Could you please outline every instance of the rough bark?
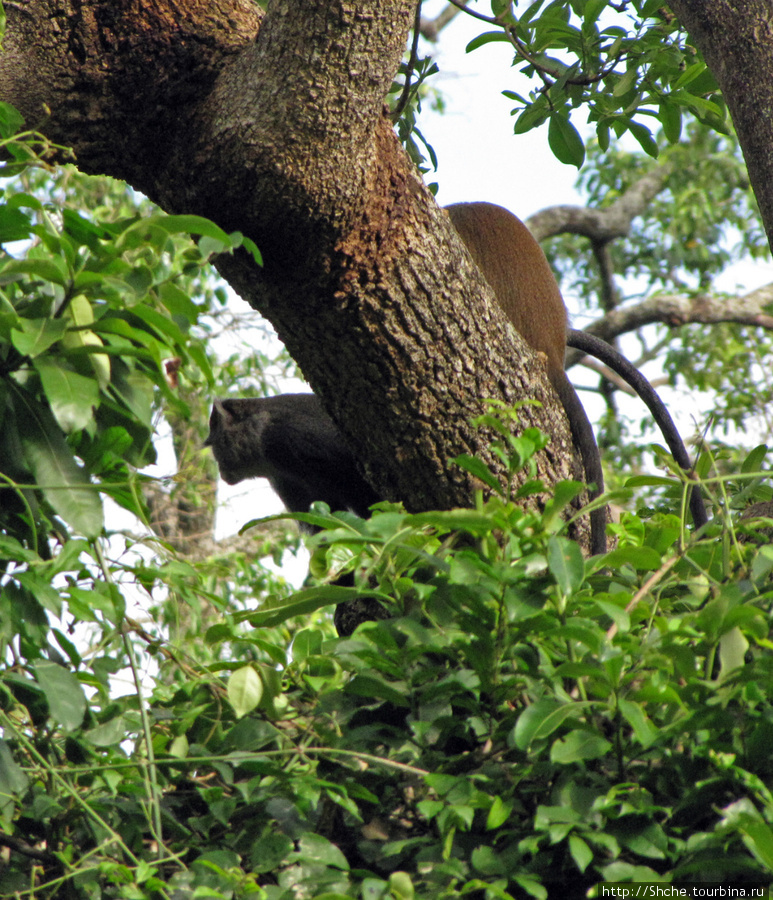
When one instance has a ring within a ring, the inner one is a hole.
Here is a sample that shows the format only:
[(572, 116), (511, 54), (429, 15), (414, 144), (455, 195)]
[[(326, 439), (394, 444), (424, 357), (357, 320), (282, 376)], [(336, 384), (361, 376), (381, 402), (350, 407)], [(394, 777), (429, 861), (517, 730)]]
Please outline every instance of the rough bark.
[(83, 0), (17, 0), (8, 6), (7, 53), (0, 58), (0, 97), (17, 105), (28, 120), (58, 142), (74, 146), (82, 170), (121, 177), (172, 212), (199, 213), (255, 239), (266, 261), (260, 271), (244, 255), (222, 258), (218, 268), (246, 300), (268, 317), (362, 460), (369, 479), (386, 497), (402, 499), (413, 509), (469, 504), (474, 486), (468, 476), (448, 465), (449, 457), (462, 452), (486, 453), (486, 439), (468, 424), (488, 396), (515, 402), (533, 397), (544, 405), (523, 409), (523, 425), (536, 425), (552, 435), (552, 443), (537, 463), (545, 483), (578, 474), (563, 413), (545, 378), (544, 368), (507, 324), (456, 235), (400, 148), (381, 104), (400, 59), (414, 8), (413, 1), (308, 0), (303, 5), (277, 0), (265, 15), (245, 0)]
[(718, 0), (708, 3), (703, 0), (671, 0), (669, 5), (690, 34), (692, 40), (702, 53), (724, 95), (736, 129), (769, 240), (773, 234), (773, 121), (769, 112), (773, 109), (773, 7), (768, 0)]

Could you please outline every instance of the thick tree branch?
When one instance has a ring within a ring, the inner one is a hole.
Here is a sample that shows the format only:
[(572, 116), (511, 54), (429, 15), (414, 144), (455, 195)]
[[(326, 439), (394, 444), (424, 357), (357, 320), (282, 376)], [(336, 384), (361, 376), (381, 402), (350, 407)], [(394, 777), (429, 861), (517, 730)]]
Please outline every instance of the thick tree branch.
[(672, 171), (672, 166), (667, 163), (656, 167), (638, 179), (611, 205), (602, 209), (565, 205), (550, 207), (529, 217), (525, 222), (532, 233), (539, 242), (557, 234), (570, 233), (586, 236), (598, 244), (629, 234), (632, 220), (644, 212), (654, 197), (663, 190)]
[(172, 212), (198, 213), (252, 237), (263, 252), (264, 266), (259, 270), (245, 254), (220, 259), (219, 269), (250, 304), (273, 322), (279, 335), (346, 436), (374, 486), (386, 497), (403, 499), (414, 509), (469, 504), (475, 486), (468, 475), (448, 465), (448, 458), (462, 452), (488, 454), (489, 437), (471, 428), (470, 419), (481, 412), (483, 398), (496, 397), (511, 403), (533, 397), (543, 405), (522, 410), (523, 426), (536, 425), (554, 437), (538, 466), (545, 483), (577, 475), (566, 420), (540, 364), (507, 323), (443, 211), (439, 209), (397, 141), (383, 106), (384, 94), (398, 66), (414, 11), (414, 0), (310, 0), (300, 6), (275, 0), (263, 18), (247, 0), (189, 0), (181, 17), (178, 0), (151, 0), (142, 4), (84, 0), (72, 16), (69, 0), (19, 0), (9, 9), (8, 56), (0, 56), (0, 95), (38, 119), (45, 103), (51, 113), (40, 126), (60, 143), (75, 144), (82, 169), (121, 176)]
[[(667, 294), (657, 294), (638, 304), (617, 308), (593, 324), (586, 330), (610, 343), (620, 336), (650, 324), (661, 323), (673, 327), (694, 323), (707, 324), (717, 324), (727, 322), (773, 330), (773, 316), (770, 311), (773, 304), (773, 283), (737, 298), (717, 297), (703, 294), (694, 296), (683, 296)], [(584, 356), (581, 352), (572, 350), (567, 353), (567, 366), (574, 365)]]

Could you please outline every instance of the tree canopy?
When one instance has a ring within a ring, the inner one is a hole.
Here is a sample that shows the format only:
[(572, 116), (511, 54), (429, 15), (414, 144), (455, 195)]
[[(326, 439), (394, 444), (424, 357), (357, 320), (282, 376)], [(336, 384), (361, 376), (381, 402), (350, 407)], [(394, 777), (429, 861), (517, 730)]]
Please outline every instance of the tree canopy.
[[(765, 253), (764, 223), (770, 224), (770, 56), (765, 4), (493, 3), (470, 50), (505, 41), (534, 86), (531, 93), (510, 92), (517, 132), (545, 126), (556, 157), (577, 166), (589, 207), (552, 207), (528, 223), (598, 316), (591, 329), (611, 340), (637, 330), (643, 363), (658, 357), (668, 378), (711, 393), (727, 443), (707, 442), (697, 467), (716, 514), (702, 534), (690, 534), (684, 475), (658, 450), (662, 474), (653, 475), (618, 408), (620, 386), (602, 370), (598, 389), (607, 402), (602, 442), (622, 464), (607, 468), (621, 512), (610, 553), (586, 560), (584, 527), (567, 522), (579, 487), (566, 423), (537, 358), (508, 326), (421, 175), (433, 158), (421, 135), (421, 105), (432, 78), (431, 47), (405, 41), (412, 27), (442, 40), (442, 20), (420, 20), (413, 4), (214, 2), (118, 4), (113, 0), (9, 2), (0, 65), (0, 135), (4, 155), (0, 248), (0, 894), (19, 897), (128, 898), (255, 897), (261, 900), (584, 896), (621, 881), (769, 885), (773, 871), (770, 485), (765, 446), (744, 447), (731, 428), (769, 422), (770, 291), (722, 298), (713, 281), (733, 256)], [(296, 517), (312, 524), (310, 581), (296, 592), (268, 564), (299, 542), (286, 517), (253, 523), (228, 541), (214, 540), (215, 470), (202, 445), (211, 398), (223, 392), (262, 394), (291, 362), (264, 358), (250, 346), (224, 357), (217, 336), (234, 328), (232, 308), (210, 265), (268, 319), (363, 461), (364, 472), (388, 500), (367, 520), (319, 507)], [(336, 638), (327, 608), (358, 596), (376, 599), (391, 615)], [(163, 431), (174, 452), (177, 474), (151, 475)], [(645, 299), (623, 296), (633, 278)]]

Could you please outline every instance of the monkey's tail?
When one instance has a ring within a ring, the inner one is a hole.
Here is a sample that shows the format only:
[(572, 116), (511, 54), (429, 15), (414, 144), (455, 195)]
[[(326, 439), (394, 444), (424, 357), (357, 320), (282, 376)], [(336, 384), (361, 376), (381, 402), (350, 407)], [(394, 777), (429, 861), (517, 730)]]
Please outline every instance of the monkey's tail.
[[(569, 329), (567, 336), (567, 345), (597, 358), (612, 369), (632, 387), (647, 406), (660, 429), (668, 447), (678, 465), (689, 473), (692, 469), (693, 465), (677, 429), (667, 409), (651, 384), (625, 357), (599, 337), (579, 330)], [(690, 491), (689, 504), (695, 526), (699, 528), (709, 522), (700, 487), (696, 485)]]

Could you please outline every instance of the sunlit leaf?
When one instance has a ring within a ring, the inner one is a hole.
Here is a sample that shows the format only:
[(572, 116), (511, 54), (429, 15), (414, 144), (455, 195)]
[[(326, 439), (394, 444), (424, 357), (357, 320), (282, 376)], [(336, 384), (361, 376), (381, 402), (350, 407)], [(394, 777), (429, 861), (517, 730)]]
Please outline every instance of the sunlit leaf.
[(551, 748), (550, 755), (551, 761), (565, 765), (606, 756), (612, 748), (611, 743), (599, 735), (586, 730), (578, 729), (572, 731), (565, 737), (554, 742)]
[(585, 567), (582, 553), (577, 543), (563, 537), (552, 535), (548, 541), (548, 551), (547, 556), (549, 569), (563, 595), (572, 593), (582, 585), (585, 574)]
[(228, 680), (227, 687), (228, 698), (237, 717), (240, 718), (257, 707), (260, 702), (263, 692), (263, 686), (259, 675), (252, 666), (243, 666), (235, 671)]
[(35, 367), (40, 376), (43, 389), (52, 411), (61, 429), (66, 433), (85, 428), (93, 421), (93, 410), (99, 403), (100, 391), (98, 382), (93, 378), (89, 378), (67, 369), (48, 358), (42, 358), (35, 361)]
[(57, 341), (62, 338), (67, 329), (67, 323), (60, 319), (44, 318), (46, 319), (23, 319), (19, 321), (19, 327), (12, 330), (11, 337), (13, 344), (22, 355), (34, 358), (49, 348)]

